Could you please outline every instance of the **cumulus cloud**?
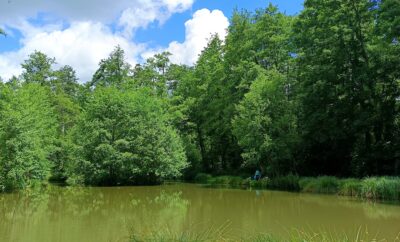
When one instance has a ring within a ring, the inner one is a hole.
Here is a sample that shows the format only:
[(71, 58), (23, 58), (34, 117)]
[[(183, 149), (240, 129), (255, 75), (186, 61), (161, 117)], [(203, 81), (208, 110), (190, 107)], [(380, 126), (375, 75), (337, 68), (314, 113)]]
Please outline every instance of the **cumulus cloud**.
[[(157, 50), (149, 50), (145, 43), (135, 43), (131, 38), (137, 28), (146, 28), (150, 23), (157, 22), (161, 24), (176, 13), (185, 11), (191, 7), (194, 0), (121, 0), (112, 2), (108, 0), (89, 0), (85, 1), (71, 0), (32, 0), (28, 1), (16, 0), (0, 1), (0, 21), (3, 25), (21, 33), (20, 46), (18, 50), (0, 53), (0, 75), (6, 81), (14, 75), (19, 75), (22, 71), (20, 64), (35, 50), (40, 51), (51, 57), (55, 57), (57, 62), (61, 65), (70, 65), (76, 70), (81, 82), (89, 81), (97, 68), (100, 60), (107, 57), (116, 45), (120, 45), (126, 52), (127, 61), (133, 65), (141, 61), (143, 57), (149, 57), (157, 52), (166, 50), (172, 53), (171, 62), (190, 65), (195, 63), (201, 51), (206, 45), (212, 34), (217, 34), (224, 39), (226, 35), (226, 29), (229, 24), (228, 20), (221, 11), (204, 9), (195, 12), (192, 18), (185, 23), (186, 33), (184, 42), (180, 43), (175, 41), (170, 43), (168, 47), (161, 47)], [(38, 12), (46, 16), (37, 16)]]
[[(135, 64), (139, 55), (144, 51), (144, 45), (135, 43), (131, 41), (133, 34), (138, 28), (145, 28), (152, 22), (163, 23), (175, 13), (183, 12), (191, 8), (194, 0), (120, 0), (116, 1), (104, 0), (18, 0), (5, 0), (0, 2), (0, 22), (9, 34), (13, 35), (13, 31), (19, 31), (23, 36), (20, 40), (21, 48), (17, 51), (8, 52), (0, 54), (0, 72), (3, 78), (7, 80), (13, 75), (17, 75), (21, 73), (20, 63), (27, 58), (29, 54), (36, 50), (41, 51), (56, 59), (59, 63), (71, 65), (76, 70), (81, 81), (90, 80), (91, 76), (96, 69), (99, 61), (107, 56), (117, 44), (125, 50), (130, 63)], [(117, 30), (111, 31), (110, 25), (117, 26)]]
[(0, 3), (0, 23), (11, 25), (22, 19), (31, 18), (35, 18), (40, 14), (44, 14), (49, 21), (56, 19), (62, 19), (69, 22), (74, 21), (89, 21), (106, 23), (112, 23), (120, 18), (121, 12), (129, 9), (125, 16), (130, 12), (140, 12), (140, 10), (146, 10), (148, 14), (151, 18), (141, 15), (134, 21), (142, 26), (146, 25), (150, 22), (157, 20), (162, 21), (167, 17), (174, 13), (184, 11), (190, 8), (195, 0), (119, 0), (115, 1), (105, 0), (52, 0), (2, 0)]
[[(225, 39), (227, 33), (227, 29), (229, 25), (229, 21), (223, 13), (223, 12), (219, 10), (215, 10), (211, 11), (207, 9), (203, 9), (195, 12), (192, 19), (188, 20), (185, 24), (186, 33), (185, 34), (185, 41), (182, 43), (176, 42), (178, 41), (171, 42), (166, 50), (170, 52), (173, 55), (170, 58), (173, 63), (182, 64), (192, 65), (197, 61), (198, 57), (201, 52), (206, 46), (209, 40), (212, 35), (217, 34), (221, 39)], [(146, 54), (148, 56), (154, 53), (150, 52)]]
[(33, 51), (37, 50), (42, 52), (51, 57), (55, 57), (58, 63), (71, 66), (76, 70), (81, 82), (89, 81), (92, 75), (97, 68), (100, 60), (107, 57), (116, 45), (120, 45), (126, 52), (127, 60), (132, 64), (138, 63), (136, 57), (144, 50), (144, 46), (139, 44), (132, 43), (125, 38), (117, 34), (112, 33), (108, 27), (100, 23), (88, 22), (72, 22), (69, 28), (63, 30), (60, 25), (56, 30), (54, 26), (47, 31), (42, 28), (36, 28), (26, 23), (20, 28), (26, 35), (21, 41), (23, 47), (17, 51), (4, 53), (0, 55), (0, 72), (5, 80), (9, 79), (13, 75), (18, 75), (22, 71), (20, 65)]
[(157, 21), (162, 24), (175, 13), (184, 12), (192, 6), (194, 0), (164, 0), (150, 1), (140, 0), (140, 7), (130, 7), (124, 10), (122, 13), (118, 24), (123, 27), (125, 34), (129, 37), (131, 36), (133, 31), (139, 27), (146, 28), (151, 22)]

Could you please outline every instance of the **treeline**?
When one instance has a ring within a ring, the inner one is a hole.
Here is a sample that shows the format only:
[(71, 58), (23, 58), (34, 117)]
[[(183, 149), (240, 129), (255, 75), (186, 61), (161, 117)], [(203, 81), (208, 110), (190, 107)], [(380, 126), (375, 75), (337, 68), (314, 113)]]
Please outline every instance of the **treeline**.
[(0, 190), (21, 188), (48, 179), (95, 185), (141, 184), (157, 183), (166, 178), (178, 177), (183, 173), (188, 180), (200, 172), (219, 174), (240, 174), (258, 167), (269, 176), (292, 174), (312, 176), (325, 175), (343, 176), (400, 175), (400, 4), (398, 0), (328, 0), (324, 1), (306, 0), (303, 11), (297, 16), (287, 16), (272, 5), (254, 12), (237, 11), (233, 14), (226, 39), (222, 40), (214, 35), (194, 66), (175, 65), (169, 62), (169, 53), (158, 54), (144, 63), (133, 67), (126, 63), (123, 50), (117, 47), (107, 59), (102, 60), (92, 79), (83, 84), (78, 83), (74, 70), (69, 65), (54, 70), (55, 60), (35, 51), (22, 65), (23, 71), (21, 77), (15, 77), (0, 86)]
[(118, 46), (110, 57), (102, 61), (91, 82), (86, 85), (79, 85), (74, 71), (69, 65), (54, 70), (55, 60), (39, 52), (35, 52), (22, 64), (23, 72), (20, 78), (14, 78), (0, 86), (0, 190), (9, 190), (20, 189), (47, 180), (62, 181), (71, 184), (106, 185), (149, 184), (159, 183), (163, 179), (181, 176), (181, 170), (187, 166), (187, 162), (183, 144), (177, 130), (173, 125), (172, 115), (168, 112), (169, 106), (166, 91), (160, 92), (165, 87), (153, 88), (160, 85), (157, 78), (162, 78), (156, 70), (156, 62), (150, 62), (134, 73), (143, 76), (133, 79), (133, 69), (124, 60), (124, 53)]

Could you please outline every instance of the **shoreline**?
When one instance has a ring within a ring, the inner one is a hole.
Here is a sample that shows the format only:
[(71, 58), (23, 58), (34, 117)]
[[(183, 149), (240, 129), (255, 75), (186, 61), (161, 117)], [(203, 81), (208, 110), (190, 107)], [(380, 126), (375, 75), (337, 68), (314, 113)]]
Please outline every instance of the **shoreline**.
[(389, 202), (400, 203), (400, 177), (389, 177), (385, 176), (379, 177), (368, 177), (360, 179), (356, 178), (340, 178), (331, 176), (309, 177), (302, 177), (294, 175), (290, 175), (272, 178), (262, 178), (257, 181), (237, 176), (213, 176), (204, 173), (200, 173), (195, 176), (194, 183), (212, 186), (224, 186), (232, 188), (243, 188), (247, 189), (252, 188), (270, 190), (285, 191), (303, 193), (325, 194), (332, 195), (353, 197), (365, 200), (377, 202)]

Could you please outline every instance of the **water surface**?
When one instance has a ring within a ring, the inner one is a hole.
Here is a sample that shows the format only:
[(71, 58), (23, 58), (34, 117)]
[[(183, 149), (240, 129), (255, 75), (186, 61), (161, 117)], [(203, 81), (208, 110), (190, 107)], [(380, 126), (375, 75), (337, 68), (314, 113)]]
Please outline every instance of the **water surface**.
[(393, 241), (400, 231), (400, 205), (376, 204), (358, 201), (348, 198), (326, 195), (303, 194), (268, 191), (229, 189), (213, 189), (191, 184), (174, 184), (169, 185), (146, 187), (80, 188), (51, 186), (44, 190), (27, 193), (0, 194), (0, 241), (52, 242), (83, 241), (87, 242), (116, 241), (126, 241), (133, 231), (144, 233), (160, 230), (166, 230), (173, 234), (188, 231), (199, 233), (209, 230), (222, 232), (223, 236), (234, 239), (264, 233), (269, 233), (283, 238), (295, 230), (311, 232), (327, 231), (333, 235), (346, 233), (351, 237), (355, 235), (360, 227), (372, 235)]

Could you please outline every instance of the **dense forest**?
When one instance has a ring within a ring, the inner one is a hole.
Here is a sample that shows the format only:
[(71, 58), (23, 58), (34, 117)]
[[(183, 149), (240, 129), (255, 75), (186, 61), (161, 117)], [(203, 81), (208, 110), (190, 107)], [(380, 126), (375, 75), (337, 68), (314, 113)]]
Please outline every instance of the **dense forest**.
[(227, 37), (223, 41), (217, 35), (213, 35), (194, 66), (176, 65), (169, 61), (170, 53), (161, 53), (136, 66), (130, 66), (125, 60), (124, 52), (118, 45), (108, 58), (102, 60), (91, 80), (78, 80), (73, 69), (38, 51), (33, 53), (22, 64), (23, 74), (0, 82), (0, 191), (19, 189), (48, 180), (63, 181), (70, 184), (105, 185), (154, 184), (166, 179), (183, 177), (189, 180), (200, 172), (216, 174), (249, 174), (259, 167), (268, 177), (295, 174), (302, 176), (332, 175), (342, 177), (362, 177), (374, 175), (400, 175), (400, 0), (305, 0), (303, 11), (296, 16), (285, 15), (272, 5), (254, 12), (237, 9), (231, 17)]

